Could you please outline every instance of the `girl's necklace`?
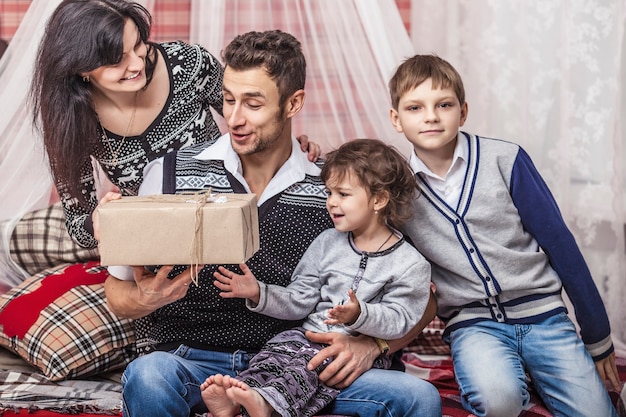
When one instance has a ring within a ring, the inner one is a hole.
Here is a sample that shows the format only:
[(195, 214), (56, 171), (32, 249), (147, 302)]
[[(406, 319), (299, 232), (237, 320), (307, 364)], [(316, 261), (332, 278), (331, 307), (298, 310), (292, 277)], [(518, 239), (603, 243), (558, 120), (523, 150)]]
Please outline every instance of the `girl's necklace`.
[(100, 125), (104, 135), (105, 140), (111, 153), (113, 157), (112, 164), (116, 168), (118, 164), (118, 156), (121, 151), (130, 130), (134, 121), (137, 105), (137, 98), (138, 92), (136, 92), (134, 98), (133, 110), (131, 116), (124, 135), (121, 140), (119, 145), (115, 151), (111, 145), (111, 141), (108, 136), (104, 127), (98, 117), (98, 121)]
[(391, 238), (393, 235), (393, 230), (386, 239), (379, 247), (375, 252), (379, 252), (383, 247)]

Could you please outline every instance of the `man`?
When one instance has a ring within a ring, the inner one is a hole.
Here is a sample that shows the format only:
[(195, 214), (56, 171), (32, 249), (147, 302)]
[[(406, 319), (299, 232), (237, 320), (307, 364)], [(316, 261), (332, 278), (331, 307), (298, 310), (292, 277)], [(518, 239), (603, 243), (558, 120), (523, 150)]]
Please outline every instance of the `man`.
[[(258, 200), (261, 248), (246, 264), (262, 282), (288, 285), (294, 269), (309, 244), (322, 230), (333, 226), (325, 208), (325, 188), (319, 177), (320, 168), (307, 160), (291, 133), (291, 120), (303, 107), (306, 65), (300, 44), (293, 36), (279, 31), (249, 32), (237, 37), (224, 49), (224, 116), (230, 131), (210, 147), (191, 147), (157, 161), (147, 168), (140, 194), (183, 192), (209, 188), (220, 193), (256, 193)], [(122, 379), (125, 416), (184, 416), (207, 411), (198, 388), (207, 376), (218, 373), (232, 375), (246, 368), (250, 357), (272, 336), (299, 323), (275, 319), (250, 312), (242, 300), (221, 298), (212, 276), (218, 265), (207, 265), (199, 274), (199, 286), (193, 285), (189, 271), (166, 266), (153, 273), (141, 268), (112, 267), (105, 287), (109, 307), (118, 315), (135, 319), (145, 338), (148, 354), (139, 357), (128, 366)], [(328, 334), (310, 334), (311, 339), (330, 345), (311, 361), (313, 369), (329, 358), (334, 359), (320, 375), (322, 381), (344, 389), (328, 412), (336, 414), (371, 416), (428, 416), (441, 414), (439, 395), (432, 385), (406, 374), (369, 368), (382, 350), (372, 338)], [(401, 349), (432, 317), (434, 307), (411, 335), (399, 341), (390, 341), (391, 351)]]

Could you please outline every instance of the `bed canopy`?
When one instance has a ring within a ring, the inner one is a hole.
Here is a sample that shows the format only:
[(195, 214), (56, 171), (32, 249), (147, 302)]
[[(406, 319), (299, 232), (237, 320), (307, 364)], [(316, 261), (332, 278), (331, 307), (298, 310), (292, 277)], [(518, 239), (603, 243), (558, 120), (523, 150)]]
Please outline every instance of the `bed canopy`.
[[(217, 56), (228, 41), (240, 32), (278, 28), (292, 33), (302, 41), (308, 64), (307, 99), (303, 112), (295, 119), (295, 134), (305, 133), (326, 151), (353, 138), (376, 137), (386, 139), (405, 153), (411, 152), (403, 138), (393, 130), (388, 118), (389, 101), (386, 84), (398, 63), (415, 53), (436, 53), (451, 62), (463, 76), (470, 110), (466, 130), (519, 143), (529, 152), (554, 194), (587, 259), (608, 310), (619, 355), (626, 356), (626, 248), (624, 240), (626, 211), (624, 169), (626, 142), (620, 120), (626, 114), (620, 103), (625, 90), (624, 21), (626, 6), (622, 0), (531, 1), (449, 0), (442, 2), (411, 0), (411, 34), (406, 31), (394, 0), (191, 0), (190, 41), (204, 45)], [(33, 59), (44, 22), (60, 0), (34, 0), (0, 63), (0, 220), (5, 221), (0, 232), (0, 282), (13, 286), (25, 277), (8, 256), (7, 249), (12, 226), (24, 212), (49, 205), (52, 186), (40, 138), (31, 128), (26, 100)], [(142, 2), (152, 11), (157, 0), (147, 0)]]

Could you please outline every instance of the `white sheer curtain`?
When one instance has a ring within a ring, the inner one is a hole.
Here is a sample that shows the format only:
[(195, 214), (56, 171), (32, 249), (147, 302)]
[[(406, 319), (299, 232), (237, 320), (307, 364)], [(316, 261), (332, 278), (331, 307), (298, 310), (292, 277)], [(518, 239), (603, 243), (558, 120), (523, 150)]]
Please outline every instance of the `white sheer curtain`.
[(624, 241), (626, 188), (624, 165), (626, 138), (620, 120), (625, 115), (621, 102), (625, 90), (624, 30), (626, 3), (622, 0), (552, 0), (530, 1), (504, 0), (412, 0), (411, 14), (412, 40), (417, 53), (436, 53), (454, 64), (463, 77), (470, 111), (466, 129), (475, 133), (511, 140), (525, 147), (548, 183), (589, 264), (610, 316), (615, 344), (621, 357), (626, 356), (626, 250)]
[(41, 38), (44, 28), (43, 23), (61, 0), (34, 0), (0, 61), (0, 245), (0, 283), (15, 284), (22, 280), (24, 273), (11, 259), (8, 252), (10, 235), (16, 222), (26, 212), (48, 206), (52, 189), (52, 181), (42, 142), (32, 126), (30, 112), (27, 106), (27, 98), (34, 61), (38, 44), (37, 40)]
[(323, 151), (327, 151), (350, 139), (369, 137), (386, 138), (405, 153), (409, 151), (406, 140), (393, 129), (389, 119), (389, 99), (387, 82), (400, 61), (414, 54), (410, 39), (404, 27), (394, 0), (214, 0), (208, 1), (192, 0), (191, 42), (202, 44), (219, 58), (225, 45), (238, 34), (253, 30), (279, 29), (291, 33), (302, 42), (307, 61), (307, 97), (303, 112), (294, 121), (295, 134), (305, 134), (322, 146)]

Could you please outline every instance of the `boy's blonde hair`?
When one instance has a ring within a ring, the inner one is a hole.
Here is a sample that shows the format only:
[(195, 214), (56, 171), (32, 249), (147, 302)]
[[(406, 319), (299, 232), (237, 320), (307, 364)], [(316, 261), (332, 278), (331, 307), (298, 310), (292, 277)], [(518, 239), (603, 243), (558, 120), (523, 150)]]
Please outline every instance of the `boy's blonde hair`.
[(392, 107), (397, 111), (400, 99), (403, 95), (417, 87), (429, 78), (432, 79), (432, 85), (434, 89), (443, 88), (451, 88), (455, 93), (461, 105), (465, 103), (465, 94), (462, 80), (459, 74), (450, 63), (432, 53), (431, 55), (416, 55), (405, 60), (397, 69), (395, 73), (389, 82), (389, 87)]

